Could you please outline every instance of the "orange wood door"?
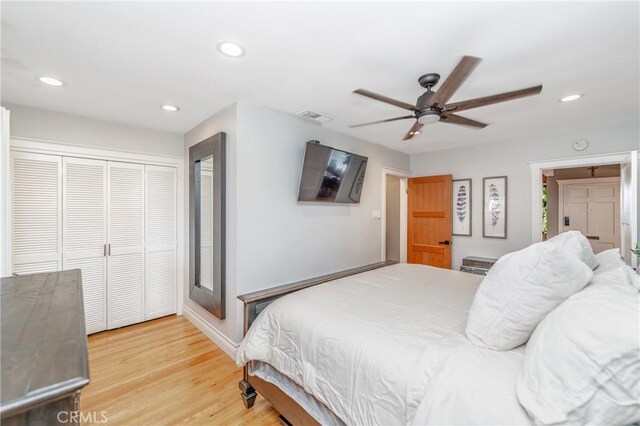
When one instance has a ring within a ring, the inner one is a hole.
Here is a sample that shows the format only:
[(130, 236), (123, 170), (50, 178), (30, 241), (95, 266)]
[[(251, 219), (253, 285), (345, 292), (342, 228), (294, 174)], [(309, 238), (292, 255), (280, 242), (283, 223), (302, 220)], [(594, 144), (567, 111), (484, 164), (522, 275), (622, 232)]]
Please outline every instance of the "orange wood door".
[(442, 175), (438, 176), (408, 178), (408, 212), (407, 259), (408, 263), (415, 263), (450, 269), (451, 264), (452, 216), (452, 175)]

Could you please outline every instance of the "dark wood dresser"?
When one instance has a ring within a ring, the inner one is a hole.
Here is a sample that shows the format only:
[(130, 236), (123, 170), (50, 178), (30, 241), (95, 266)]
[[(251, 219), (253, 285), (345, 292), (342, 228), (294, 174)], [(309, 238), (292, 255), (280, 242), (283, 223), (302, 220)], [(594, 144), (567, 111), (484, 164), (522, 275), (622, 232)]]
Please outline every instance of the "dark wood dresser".
[(79, 423), (79, 396), (81, 388), (89, 383), (88, 356), (81, 274), (79, 269), (65, 271), (1, 278), (1, 393), (0, 412), (2, 425), (50, 425)]

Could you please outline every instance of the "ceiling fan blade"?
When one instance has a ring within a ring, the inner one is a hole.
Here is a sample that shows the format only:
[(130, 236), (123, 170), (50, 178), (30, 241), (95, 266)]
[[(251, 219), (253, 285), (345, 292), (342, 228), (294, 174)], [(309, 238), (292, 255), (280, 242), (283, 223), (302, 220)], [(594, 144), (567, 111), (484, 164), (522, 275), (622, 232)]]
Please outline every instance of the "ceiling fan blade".
[(480, 58), (469, 56), (464, 56), (460, 61), (446, 80), (436, 92), (432, 99), (433, 105), (436, 106), (444, 105), (453, 95), (468, 77), (475, 68), (481, 61)]
[(509, 92), (473, 99), (449, 104), (444, 107), (445, 111), (453, 111), (457, 112), (470, 109), (507, 101), (529, 96), (535, 95), (540, 93), (542, 89), (542, 85), (536, 86)]
[(418, 133), (423, 126), (423, 125), (416, 120), (416, 121), (410, 129), (405, 135), (403, 138), (403, 141), (408, 140), (414, 137), (417, 131)]
[(356, 89), (353, 93), (361, 95), (376, 100), (389, 104), (402, 108), (413, 111), (418, 111), (418, 109), (413, 105), (400, 101), (381, 95), (375, 93), (364, 89)]
[(474, 127), (483, 128), (489, 124), (484, 123), (454, 114), (443, 114), (441, 117), (441, 121), (447, 123), (456, 124)]
[(354, 128), (364, 126), (381, 123), (389, 122), (407, 119), (414, 118), (416, 118), (412, 115), (408, 115), (408, 116), (397, 117), (388, 119), (371, 122), (354, 125), (350, 125), (349, 128)]

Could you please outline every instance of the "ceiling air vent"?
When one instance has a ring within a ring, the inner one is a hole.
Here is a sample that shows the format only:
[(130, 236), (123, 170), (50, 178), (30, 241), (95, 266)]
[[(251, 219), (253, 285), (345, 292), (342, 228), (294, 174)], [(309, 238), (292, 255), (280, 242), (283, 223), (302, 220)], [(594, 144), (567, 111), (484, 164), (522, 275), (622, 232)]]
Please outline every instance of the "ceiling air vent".
[(308, 110), (305, 110), (298, 113), (297, 114), (298, 116), (318, 122), (323, 123), (332, 120), (330, 117), (323, 115), (319, 113)]

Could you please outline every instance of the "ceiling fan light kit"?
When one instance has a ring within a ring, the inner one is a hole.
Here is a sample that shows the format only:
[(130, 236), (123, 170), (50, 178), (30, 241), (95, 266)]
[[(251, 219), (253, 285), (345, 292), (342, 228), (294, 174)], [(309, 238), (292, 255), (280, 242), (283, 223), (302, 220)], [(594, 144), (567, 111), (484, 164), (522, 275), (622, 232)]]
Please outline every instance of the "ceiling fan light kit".
[(421, 133), (420, 129), (427, 124), (432, 124), (439, 121), (447, 123), (462, 125), (477, 128), (485, 128), (487, 124), (452, 113), (538, 94), (542, 91), (542, 85), (514, 91), (448, 104), (447, 103), (480, 62), (480, 58), (465, 55), (437, 91), (431, 90), (440, 81), (440, 75), (436, 73), (429, 73), (422, 75), (417, 81), (426, 91), (417, 100), (415, 105), (400, 101), (362, 89), (358, 89), (353, 92), (357, 94), (411, 111), (410, 115), (349, 126), (357, 127), (400, 120), (411, 119), (416, 120), (411, 128), (404, 136), (403, 140), (408, 140), (417, 134)]
[(424, 125), (428, 124), (432, 124), (440, 121), (441, 112), (435, 109), (428, 109), (416, 114), (417, 120), (419, 123)]

